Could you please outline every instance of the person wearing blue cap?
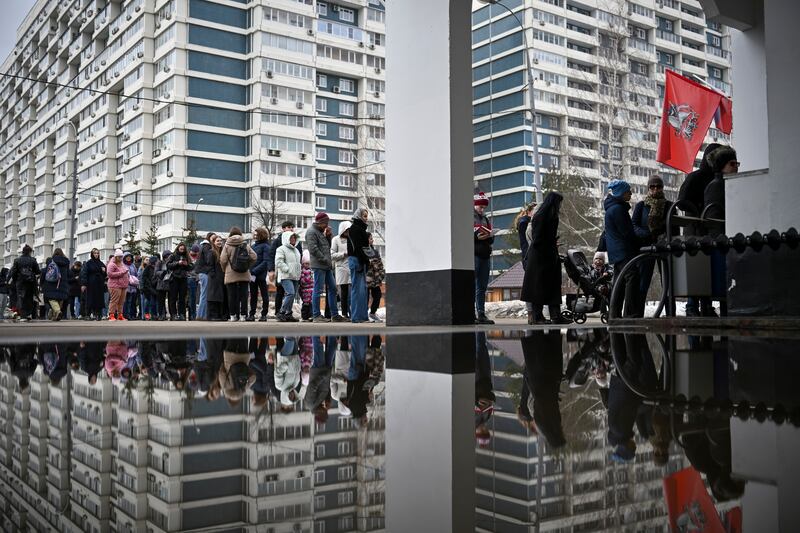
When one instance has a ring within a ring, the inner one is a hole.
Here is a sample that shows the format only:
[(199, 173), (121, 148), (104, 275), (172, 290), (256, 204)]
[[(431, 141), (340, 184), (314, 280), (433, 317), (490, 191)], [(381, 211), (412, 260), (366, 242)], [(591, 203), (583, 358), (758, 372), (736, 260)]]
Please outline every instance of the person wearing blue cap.
[[(638, 254), (639, 242), (629, 213), (630, 209), (631, 189), (630, 184), (623, 180), (615, 179), (610, 182), (608, 186), (609, 193), (604, 202), (605, 216), (605, 238), (609, 262), (614, 265), (614, 271), (620, 273), (626, 264)], [(630, 269), (625, 274), (624, 278), (616, 278), (615, 283), (624, 283), (624, 307), (622, 317), (643, 317), (643, 305), (641, 301), (639, 285), (639, 274), (637, 269)]]

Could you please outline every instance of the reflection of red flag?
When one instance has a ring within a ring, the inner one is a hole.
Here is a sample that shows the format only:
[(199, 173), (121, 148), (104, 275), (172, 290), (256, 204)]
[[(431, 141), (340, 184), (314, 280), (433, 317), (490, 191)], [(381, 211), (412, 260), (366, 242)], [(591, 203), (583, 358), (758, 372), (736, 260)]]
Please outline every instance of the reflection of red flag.
[(716, 533), (726, 533), (716, 509), (707, 491), (700, 475), (693, 467), (687, 467), (663, 479), (663, 488), (669, 516), (671, 531), (684, 531)]
[(687, 173), (692, 171), (695, 159), (722, 98), (720, 94), (672, 71), (667, 69), (661, 126), (657, 156), (657, 161)]

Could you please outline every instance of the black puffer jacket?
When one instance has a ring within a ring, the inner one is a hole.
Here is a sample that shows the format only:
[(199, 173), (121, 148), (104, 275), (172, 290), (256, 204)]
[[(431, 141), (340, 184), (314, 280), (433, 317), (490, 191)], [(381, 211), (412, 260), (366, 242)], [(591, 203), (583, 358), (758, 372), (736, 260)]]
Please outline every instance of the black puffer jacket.
[[(166, 267), (168, 270), (172, 272), (172, 279), (185, 279), (188, 277), (188, 273), (192, 270), (193, 266), (192, 262), (187, 252), (180, 254), (177, 251), (171, 255), (167, 262)], [(186, 263), (181, 264), (182, 259)]]
[(352, 218), (352, 224), (349, 230), (349, 234), (347, 246), (348, 252), (348, 256), (358, 258), (361, 264), (366, 265), (369, 263), (369, 259), (362, 250), (366, 247), (369, 247), (369, 240), (367, 234), (367, 224), (360, 218)]
[[(492, 253), (492, 247), (494, 240), (494, 236), (482, 240), (477, 238), (477, 230), (474, 233), (474, 250), (475, 256), (485, 259), (490, 258)], [(491, 224), (485, 215), (481, 215), (474, 211), (474, 224), (473, 229), (476, 230), (481, 226), (491, 229)]]

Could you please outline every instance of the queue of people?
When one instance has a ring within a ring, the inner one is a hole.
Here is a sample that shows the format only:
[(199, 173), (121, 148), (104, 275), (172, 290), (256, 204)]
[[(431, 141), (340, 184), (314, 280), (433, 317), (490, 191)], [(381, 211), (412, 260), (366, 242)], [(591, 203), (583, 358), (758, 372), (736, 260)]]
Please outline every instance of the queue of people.
[[(293, 314), (295, 299), (302, 297), (301, 319), (313, 322), (380, 322), (377, 311), (380, 305), (385, 274), (382, 260), (367, 229), (369, 212), (359, 207), (350, 221), (340, 223), (334, 236), (327, 213), (319, 212), (305, 236), (307, 249), (305, 254), (292, 222), (283, 222), (281, 232), (273, 241), (268, 230), (262, 226), (254, 231), (252, 244), (246, 242), (241, 228), (231, 227), (225, 237), (210, 231), (200, 244), (189, 246), (181, 242), (172, 250), (148, 257), (136, 256), (119, 248), (107, 258), (101, 258), (99, 249), (93, 249), (88, 260), (71, 262), (58, 247), (41, 267), (29, 245), (25, 245), (11, 267), (0, 270), (0, 316), (25, 321), (37, 319), (58, 320), (71, 319), (121, 321), (132, 320), (163, 320), (254, 321), (260, 308), (260, 321), (267, 321), (270, 300), (268, 284), (276, 283), (275, 318), (281, 322), (296, 322), (301, 320)], [(320, 305), (324, 294), (325, 306)]]

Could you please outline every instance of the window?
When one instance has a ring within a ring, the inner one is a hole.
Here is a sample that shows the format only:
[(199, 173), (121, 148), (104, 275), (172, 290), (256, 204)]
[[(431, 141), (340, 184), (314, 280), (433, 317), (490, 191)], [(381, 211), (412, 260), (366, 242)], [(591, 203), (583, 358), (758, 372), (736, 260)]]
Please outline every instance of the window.
[[(323, 470), (316, 470), (314, 473), (314, 480), (315, 484), (320, 484), (325, 482), (325, 471)], [(317, 197), (317, 204), (319, 204), (319, 198), (321, 197)], [(324, 203), (324, 196), (323, 198), (323, 205)]]
[(355, 84), (353, 80), (341, 78), (339, 81), (339, 88), (341, 92), (354, 93), (355, 91)]
[[(338, 205), (339, 211), (344, 212), (349, 212), (347, 213), (353, 212), (354, 208), (354, 204), (352, 199), (339, 198)], [(349, 477), (345, 479), (350, 479)], [(340, 476), (340, 480), (342, 479)]]
[(316, 495), (314, 501), (314, 510), (321, 510), (325, 509), (326, 503), (326, 496), (324, 495)]
[(354, 140), (354, 135), (355, 131), (353, 127), (347, 126), (339, 126), (339, 135), (340, 139), (345, 140), (350, 140), (350, 141)]
[(316, 176), (316, 184), (319, 185), (326, 185), (327, 183), (327, 173), (325, 172), (318, 172)]
[(320, 112), (327, 112), (327, 100), (323, 98), (318, 97), (316, 101), (316, 110)]
[[(315, 208), (323, 210), (327, 209), (327, 203), (326, 200), (328, 199), (324, 196), (317, 195), (315, 199)], [(315, 481), (319, 483), (324, 482), (324, 475), (325, 477), (324, 471), (316, 471), (315, 474)], [(320, 481), (317, 480), (317, 476), (318, 472), (322, 474), (322, 480)]]
[[(353, 465), (346, 465), (348, 466), (339, 467), (337, 471), (337, 480), (342, 481), (351, 480), (353, 476)], [(352, 200), (350, 200), (350, 201), (352, 205)], [(352, 207), (350, 210), (352, 211)]]
[(318, 147), (320, 146), (316, 147), (316, 160), (321, 161), (326, 161), (327, 159), (327, 149), (324, 147)]
[(339, 150), (339, 154), (338, 159), (340, 164), (354, 164), (355, 160), (354, 154), (350, 151), (346, 150)]
[(338, 521), (338, 531), (350, 531), (353, 527), (353, 517), (349, 515), (348, 516), (340, 517)]
[(320, 87), (327, 87), (328, 83), (327, 82), (327, 76), (323, 74), (318, 74), (317, 77), (317, 86)]
[(317, 135), (321, 137), (323, 137), (327, 136), (327, 124), (325, 123), (318, 122), (317, 125)]
[(353, 103), (344, 102), (340, 102), (339, 110), (341, 115), (346, 116), (355, 116), (355, 108)]
[(318, 459), (324, 458), (326, 454), (325, 451), (325, 445), (323, 444), (317, 444), (315, 448), (315, 458)]
[[(344, 188), (351, 189), (353, 186), (353, 182), (352, 175), (348, 174), (339, 174), (339, 187)], [(343, 444), (349, 444), (348, 442)], [(340, 443), (340, 445), (344, 443)], [(340, 454), (341, 456), (341, 451)]]
[(355, 21), (354, 12), (353, 10), (341, 7), (340, 6), (339, 13), (339, 19), (343, 21), (352, 23)]
[(714, 67), (709, 67), (709, 75), (713, 78), (718, 79), (722, 79), (722, 71), (720, 68)]
[(353, 491), (348, 490), (343, 492), (338, 493), (337, 500), (338, 505), (342, 506), (344, 505), (348, 505), (352, 504), (354, 499), (353, 496)]
[(721, 37), (714, 35), (708, 35), (708, 44), (718, 48), (721, 47)]
[(352, 451), (352, 443), (348, 441), (342, 441), (344, 442), (339, 442), (337, 447), (339, 456), (344, 456), (349, 455)]
[(317, 13), (322, 16), (327, 16), (328, 14), (328, 7), (326, 3), (322, 2), (318, 2), (317, 5)]

